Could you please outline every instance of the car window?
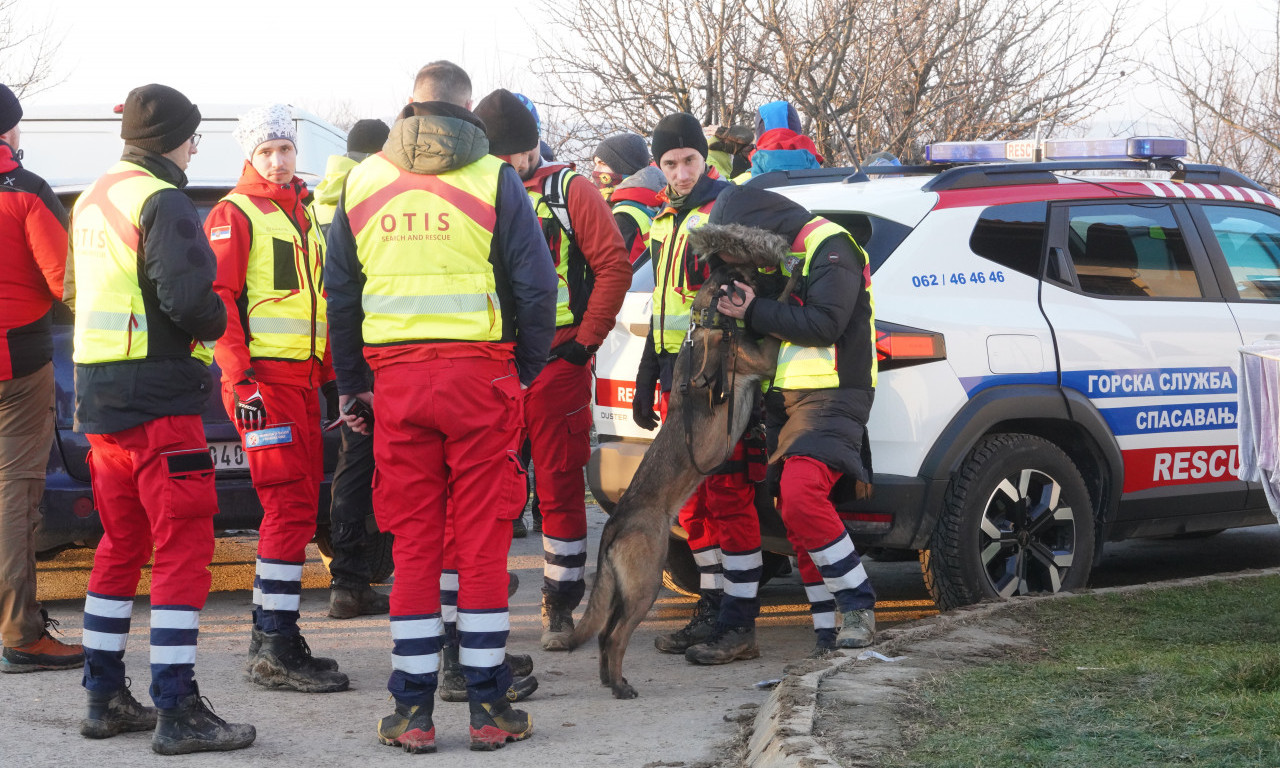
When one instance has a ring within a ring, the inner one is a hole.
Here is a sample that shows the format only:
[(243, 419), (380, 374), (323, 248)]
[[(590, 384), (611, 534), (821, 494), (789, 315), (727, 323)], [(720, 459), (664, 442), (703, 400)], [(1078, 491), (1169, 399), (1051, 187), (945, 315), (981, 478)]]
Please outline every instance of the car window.
[(1083, 292), (1103, 296), (1183, 298), (1202, 297), (1202, 293), (1183, 234), (1170, 207), (1164, 204), (1100, 204), (1070, 206), (1068, 216), (1068, 252)]
[(901, 223), (869, 214), (856, 212), (815, 212), (820, 215), (845, 228), (868, 255), (868, 260), (873, 274), (898, 247), (913, 229)]
[(1213, 231), (1215, 239), (1229, 268), (1239, 296), (1242, 300), (1265, 301), (1280, 301), (1280, 216), (1270, 211), (1226, 205), (1205, 205), (1202, 209)]
[(1039, 277), (1048, 206), (1046, 202), (1027, 202), (987, 207), (982, 213), (970, 238), (970, 248), (975, 254), (1032, 277)]

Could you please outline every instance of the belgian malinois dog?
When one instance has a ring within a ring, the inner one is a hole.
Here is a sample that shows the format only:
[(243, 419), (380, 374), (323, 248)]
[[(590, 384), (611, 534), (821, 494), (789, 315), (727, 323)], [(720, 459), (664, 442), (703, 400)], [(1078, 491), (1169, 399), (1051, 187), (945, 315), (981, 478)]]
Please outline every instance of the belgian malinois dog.
[(661, 587), (670, 531), (681, 507), (708, 471), (726, 461), (748, 424), (760, 382), (774, 374), (780, 342), (772, 337), (755, 338), (731, 319), (715, 312), (715, 300), (722, 294), (721, 287), (736, 281), (751, 285), (758, 295), (789, 296), (794, 280), (778, 291), (783, 278), (761, 274), (756, 267), (777, 267), (788, 253), (784, 238), (765, 230), (732, 225), (707, 225), (690, 234), (691, 249), (721, 260), (694, 299), (692, 331), (676, 360), (667, 417), (602, 531), (596, 575), (586, 610), (575, 629), (569, 646), (576, 648), (592, 635), (599, 633), (601, 684), (611, 687), (614, 698), (629, 699), (639, 695), (621, 673), (623, 655), (633, 633), (654, 602)]

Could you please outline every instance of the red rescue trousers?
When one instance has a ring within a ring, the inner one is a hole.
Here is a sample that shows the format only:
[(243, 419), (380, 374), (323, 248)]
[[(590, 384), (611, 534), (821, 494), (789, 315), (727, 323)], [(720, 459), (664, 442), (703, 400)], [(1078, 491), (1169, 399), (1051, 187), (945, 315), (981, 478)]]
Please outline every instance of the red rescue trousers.
[[(245, 447), (254, 486), (265, 512), (259, 531), (258, 558), (299, 564), (305, 561), (305, 548), (315, 535), (320, 485), (323, 480), (323, 448), (321, 435), (319, 397), (315, 388), (288, 384), (259, 382), (259, 388), (268, 414), (268, 429), (288, 424), (292, 433), (291, 442), (259, 448)], [(233, 385), (223, 382), (223, 401), (229, 415), (234, 416), (235, 402)]]
[(373, 503), (379, 529), (395, 534), (393, 553), (398, 568), (391, 595), (391, 613), (396, 616), (436, 614), (440, 611), (439, 589), (447, 511), (453, 514), (453, 558), (459, 577), (458, 608), (469, 612), (507, 608), (507, 556), (512, 532), (510, 523), (521, 511), (528, 496), (519, 451), (522, 441), (522, 393), (513, 360), (479, 357), (443, 357), (428, 361), (385, 364), (375, 370), (374, 486)]
[(590, 456), (591, 402), (591, 373), (587, 367), (557, 359), (548, 363), (535, 379), (525, 394), (525, 415), (535, 474), (536, 489), (545, 534), (560, 539), (580, 539), (587, 535), (583, 470)]
[(213, 516), (218, 510), (213, 471), (201, 418), (197, 415), (164, 416), (117, 433), (87, 436), (92, 447), (88, 458), (95, 501), (105, 533), (96, 550), (88, 588), (89, 592), (130, 598), (135, 595), (142, 567), (155, 555), (151, 575), (151, 604), (203, 608), (212, 581), (208, 567), (214, 553)]

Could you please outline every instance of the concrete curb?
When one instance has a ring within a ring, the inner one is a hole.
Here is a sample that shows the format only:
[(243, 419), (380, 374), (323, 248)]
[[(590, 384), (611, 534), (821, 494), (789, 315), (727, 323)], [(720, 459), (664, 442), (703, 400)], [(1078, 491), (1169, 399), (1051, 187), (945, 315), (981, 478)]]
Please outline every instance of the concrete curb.
[(1196, 586), (1216, 582), (1280, 575), (1280, 568), (1270, 568), (1145, 584), (1021, 598), (1015, 600), (986, 603), (951, 611), (880, 632), (877, 643), (869, 649), (842, 651), (831, 658), (825, 667), (802, 674), (786, 674), (756, 714), (744, 764), (745, 768), (814, 768), (840, 765), (819, 742), (813, 732), (818, 713), (817, 696), (823, 680), (857, 663), (856, 656), (863, 650), (875, 650), (887, 655), (956, 627), (988, 619), (995, 614), (1036, 601), (1049, 601), (1085, 595), (1119, 594)]

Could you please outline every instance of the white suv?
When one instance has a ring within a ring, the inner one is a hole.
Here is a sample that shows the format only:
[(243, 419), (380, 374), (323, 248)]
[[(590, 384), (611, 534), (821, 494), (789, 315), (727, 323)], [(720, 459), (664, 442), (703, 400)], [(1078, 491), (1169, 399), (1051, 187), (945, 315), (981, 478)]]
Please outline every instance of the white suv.
[[(869, 426), (875, 473), (873, 498), (839, 505), (843, 520), (859, 545), (884, 550), (918, 550), (927, 585), (942, 609), (995, 597), (1082, 587), (1105, 541), (1156, 535), (1198, 535), (1274, 521), (1260, 485), (1237, 480), (1236, 406), (1240, 345), (1280, 338), (1280, 200), (1234, 170), (1181, 163), (1185, 141), (1136, 138), (1078, 141), (948, 143), (929, 147), (926, 166), (779, 172), (753, 179), (849, 229), (871, 258), (880, 376)], [(606, 508), (620, 496), (652, 435), (631, 423), (630, 396), (648, 321), (651, 269), (639, 269), (617, 325), (597, 355), (596, 426), (600, 439), (588, 468), (588, 484)], [(790, 552), (769, 494), (757, 493), (766, 550)], [(686, 589), (697, 585), (688, 550), (673, 540), (667, 583)]]

